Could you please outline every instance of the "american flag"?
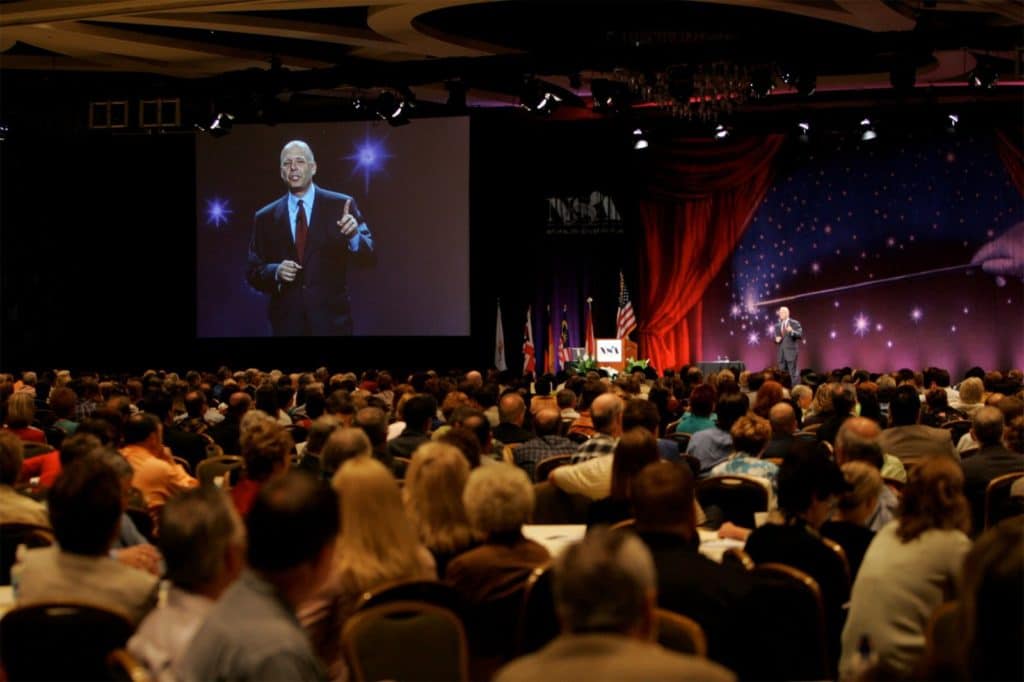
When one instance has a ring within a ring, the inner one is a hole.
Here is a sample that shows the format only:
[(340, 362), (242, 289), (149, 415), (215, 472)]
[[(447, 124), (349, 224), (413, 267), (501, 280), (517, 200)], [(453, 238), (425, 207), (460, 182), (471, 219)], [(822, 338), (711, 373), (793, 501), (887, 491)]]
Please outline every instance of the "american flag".
[(563, 312), (561, 324), (559, 344), (559, 359), (563, 370), (567, 363), (572, 362), (572, 354), (570, 348), (569, 330), (566, 318), (567, 307), (563, 306)]
[(523, 374), (533, 374), (535, 371), (535, 347), (533, 341), (531, 314), (531, 308), (528, 306), (523, 336), (522, 351), (524, 356), (523, 363)]
[(637, 324), (634, 311), (625, 282), (623, 273), (620, 270), (620, 287), (618, 307), (616, 320), (617, 322), (617, 338), (621, 339), (626, 338), (631, 331), (636, 328)]

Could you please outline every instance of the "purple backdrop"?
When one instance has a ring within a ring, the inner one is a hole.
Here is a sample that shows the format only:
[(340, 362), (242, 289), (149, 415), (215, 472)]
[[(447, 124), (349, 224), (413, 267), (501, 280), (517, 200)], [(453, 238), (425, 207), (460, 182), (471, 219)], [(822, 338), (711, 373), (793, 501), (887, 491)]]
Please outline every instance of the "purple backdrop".
[[(745, 361), (749, 369), (774, 365), (777, 351), (769, 328), (779, 305), (787, 305), (805, 330), (799, 365), (820, 368), (854, 366), (877, 370), (937, 365), (959, 373), (973, 364), (993, 369), (1024, 366), (1024, 284), (1020, 279), (999, 280), (976, 269), (963, 268), (980, 246), (1024, 219), (1021, 199), (996, 153), (993, 137), (982, 135), (971, 138), (951, 138), (890, 145), (835, 144), (778, 176), (732, 258), (704, 299), (704, 360), (721, 356)], [(945, 272), (922, 274), (945, 267)]]
[(469, 332), (469, 118), (418, 119), (414, 125), (394, 129), (383, 123), (345, 123), (266, 126), (238, 126), (225, 138), (196, 137), (197, 237), (197, 336), (202, 337), (250, 337), (270, 335), (265, 296), (251, 289), (245, 281), (246, 254), (255, 210), (285, 194), (278, 161), (281, 148), (288, 140), (303, 139), (311, 145), (319, 167), (314, 182), (323, 187), (353, 195), (374, 236), (377, 262), (373, 268), (348, 272), (356, 336), (467, 336)]

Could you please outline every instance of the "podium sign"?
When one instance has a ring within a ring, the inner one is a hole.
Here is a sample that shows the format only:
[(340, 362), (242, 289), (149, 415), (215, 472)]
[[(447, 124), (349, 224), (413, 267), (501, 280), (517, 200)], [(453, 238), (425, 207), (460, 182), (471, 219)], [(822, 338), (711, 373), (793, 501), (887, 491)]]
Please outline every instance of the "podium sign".
[(598, 365), (609, 364), (617, 364), (623, 362), (623, 348), (621, 339), (596, 339), (597, 351), (597, 356), (596, 358)]

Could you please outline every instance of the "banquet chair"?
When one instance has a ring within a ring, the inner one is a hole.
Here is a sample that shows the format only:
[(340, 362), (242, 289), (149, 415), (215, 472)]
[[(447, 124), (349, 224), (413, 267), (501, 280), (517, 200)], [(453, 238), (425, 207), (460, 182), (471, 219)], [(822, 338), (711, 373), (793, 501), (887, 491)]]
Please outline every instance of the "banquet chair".
[(707, 655), (707, 639), (702, 627), (694, 620), (686, 616), (659, 607), (655, 612), (655, 616), (657, 632), (657, 642), (662, 646), (672, 651), (704, 657)]
[(1010, 492), (1013, 483), (1024, 476), (1024, 470), (1001, 475), (991, 480), (986, 487), (984, 499), (984, 530), (990, 528), (1005, 518), (1015, 515), (1019, 512), (1015, 505), (1011, 505)]
[(748, 477), (731, 475), (709, 477), (697, 483), (696, 496), (702, 508), (706, 510), (716, 505), (722, 511), (722, 520), (731, 522), (742, 527), (749, 528), (756, 527), (754, 513), (768, 511), (769, 495), (767, 488), (759, 482)]
[(53, 545), (54, 537), (52, 530), (48, 527), (31, 524), (15, 523), (0, 524), (0, 585), (11, 585), (11, 569), (15, 562), (17, 549), (20, 545), (25, 545), (28, 549)]
[(570, 463), (572, 457), (572, 453), (567, 453), (553, 455), (542, 459), (535, 464), (534, 475), (534, 482), (539, 483), (546, 481), (549, 476), (551, 471), (560, 466), (566, 465)]
[(551, 565), (549, 564), (535, 569), (527, 580), (524, 589), (521, 615), (519, 619), (516, 650), (518, 655), (525, 655), (541, 649), (559, 634), (559, 624), (553, 595), (553, 575)]
[(229, 474), (235, 476), (232, 472), (236, 470), (241, 471), (244, 467), (244, 461), (242, 457), (237, 455), (223, 455), (205, 459), (198, 464), (196, 470), (196, 477), (199, 481), (201, 485), (215, 485), (215, 479)]

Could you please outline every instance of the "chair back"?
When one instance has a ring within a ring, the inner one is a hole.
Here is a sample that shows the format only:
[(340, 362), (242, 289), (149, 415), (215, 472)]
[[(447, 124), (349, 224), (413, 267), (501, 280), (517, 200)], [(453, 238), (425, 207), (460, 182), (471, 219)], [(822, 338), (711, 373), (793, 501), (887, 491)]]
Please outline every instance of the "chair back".
[(517, 655), (525, 655), (541, 649), (559, 635), (559, 627), (554, 598), (552, 572), (550, 564), (536, 568), (526, 582), (524, 589), (522, 608), (519, 623), (516, 651)]
[(355, 605), (355, 611), (358, 611), (399, 601), (410, 601), (426, 603), (451, 611), (461, 618), (464, 611), (463, 603), (460, 595), (448, 584), (432, 580), (400, 580), (382, 584), (364, 592)]
[(635, 518), (629, 518), (616, 522), (609, 527), (613, 530), (629, 529), (635, 526), (636, 522)]
[(15, 523), (0, 524), (0, 585), (11, 585), (11, 569), (15, 562), (17, 549), (20, 545), (25, 545), (28, 549), (53, 545), (54, 535), (50, 528), (31, 524)]
[(961, 654), (963, 634), (961, 630), (960, 605), (956, 600), (940, 604), (930, 616), (925, 633), (925, 649), (923, 659), (924, 669), (927, 679), (967, 679)]
[(468, 681), (468, 650), (465, 631), (460, 618), (447, 609), (423, 602), (409, 601), (396, 601), (358, 611), (347, 620), (341, 634), (342, 649), (354, 682), (381, 680), (423, 681), (444, 680)]
[(534, 484), (535, 501), (531, 523), (536, 524), (586, 524), (588, 516), (588, 510), (592, 501), (583, 495), (567, 493), (549, 482), (545, 481)]
[(844, 568), (848, 587), (852, 582), (852, 575), (849, 561), (844, 548), (837, 542), (827, 537), (822, 536), (820, 539), (827, 548), (839, 557)]
[(0, 657), (9, 680), (103, 680), (111, 678), (106, 660), (109, 653), (124, 646), (134, 630), (133, 625), (122, 615), (96, 607), (69, 603), (47, 603), (18, 607), (7, 613), (0, 622)]
[(1010, 491), (1013, 483), (1024, 476), (1024, 470), (1001, 475), (991, 480), (986, 487), (984, 499), (984, 528), (988, 529), (1003, 519), (1014, 515), (1018, 512), (1015, 505), (1010, 505)]
[(685, 454), (693, 434), (688, 433), (671, 433), (665, 437), (674, 441), (678, 448), (679, 454)]
[(392, 459), (393, 462), (392, 467), (395, 477), (400, 480), (404, 480), (408, 468), (411, 462), (411, 459), (406, 457), (394, 456)]
[(223, 455), (215, 457), (207, 458), (198, 464), (196, 470), (196, 475), (201, 485), (215, 485), (215, 479), (226, 475), (230, 472), (244, 469), (244, 460), (241, 456), (235, 455)]
[(663, 433), (663, 437), (669, 437), (675, 433), (681, 420), (681, 418), (673, 421), (667, 424), (664, 429)]
[(192, 468), (189, 462), (185, 458), (178, 456), (173, 456), (174, 462), (178, 464), (190, 475), (192, 475)]
[(696, 456), (680, 452), (680, 461), (688, 466), (693, 476), (694, 480), (698, 479), (700, 475), (702, 466), (700, 461)]
[(823, 601), (818, 583), (806, 573), (784, 564), (764, 563), (756, 566), (752, 573), (755, 586), (739, 606), (742, 614), (736, 622), (744, 624), (738, 634), (744, 644), (744, 654), (735, 658), (736, 671), (741, 679), (778, 680), (801, 680), (834, 679), (829, 670), (825, 633)]
[(944, 423), (941, 428), (948, 430), (952, 441), (954, 445), (958, 444), (962, 437), (969, 432), (972, 427), (972, 421), (968, 419), (957, 419)]
[(110, 674), (108, 678), (114, 682), (151, 682), (152, 678), (147, 668), (125, 649), (116, 649), (107, 656), (106, 663)]
[(756, 528), (754, 513), (768, 511), (769, 495), (765, 486), (753, 479), (741, 476), (726, 475), (712, 477), (698, 482), (696, 493), (700, 506), (706, 510), (715, 505), (722, 510), (722, 519), (746, 528)]
[(707, 656), (707, 640), (702, 627), (694, 620), (686, 616), (659, 607), (655, 613), (657, 632), (657, 640), (660, 645), (672, 651), (703, 657)]
[(572, 457), (572, 453), (565, 453), (550, 456), (542, 459), (536, 463), (534, 470), (534, 482), (539, 483), (546, 481), (549, 476), (551, 471), (560, 466), (566, 465), (570, 463)]
[(755, 568), (755, 564), (753, 560), (743, 549), (737, 547), (733, 547), (726, 550), (722, 556), (722, 564), (735, 566), (745, 571), (751, 571)]

